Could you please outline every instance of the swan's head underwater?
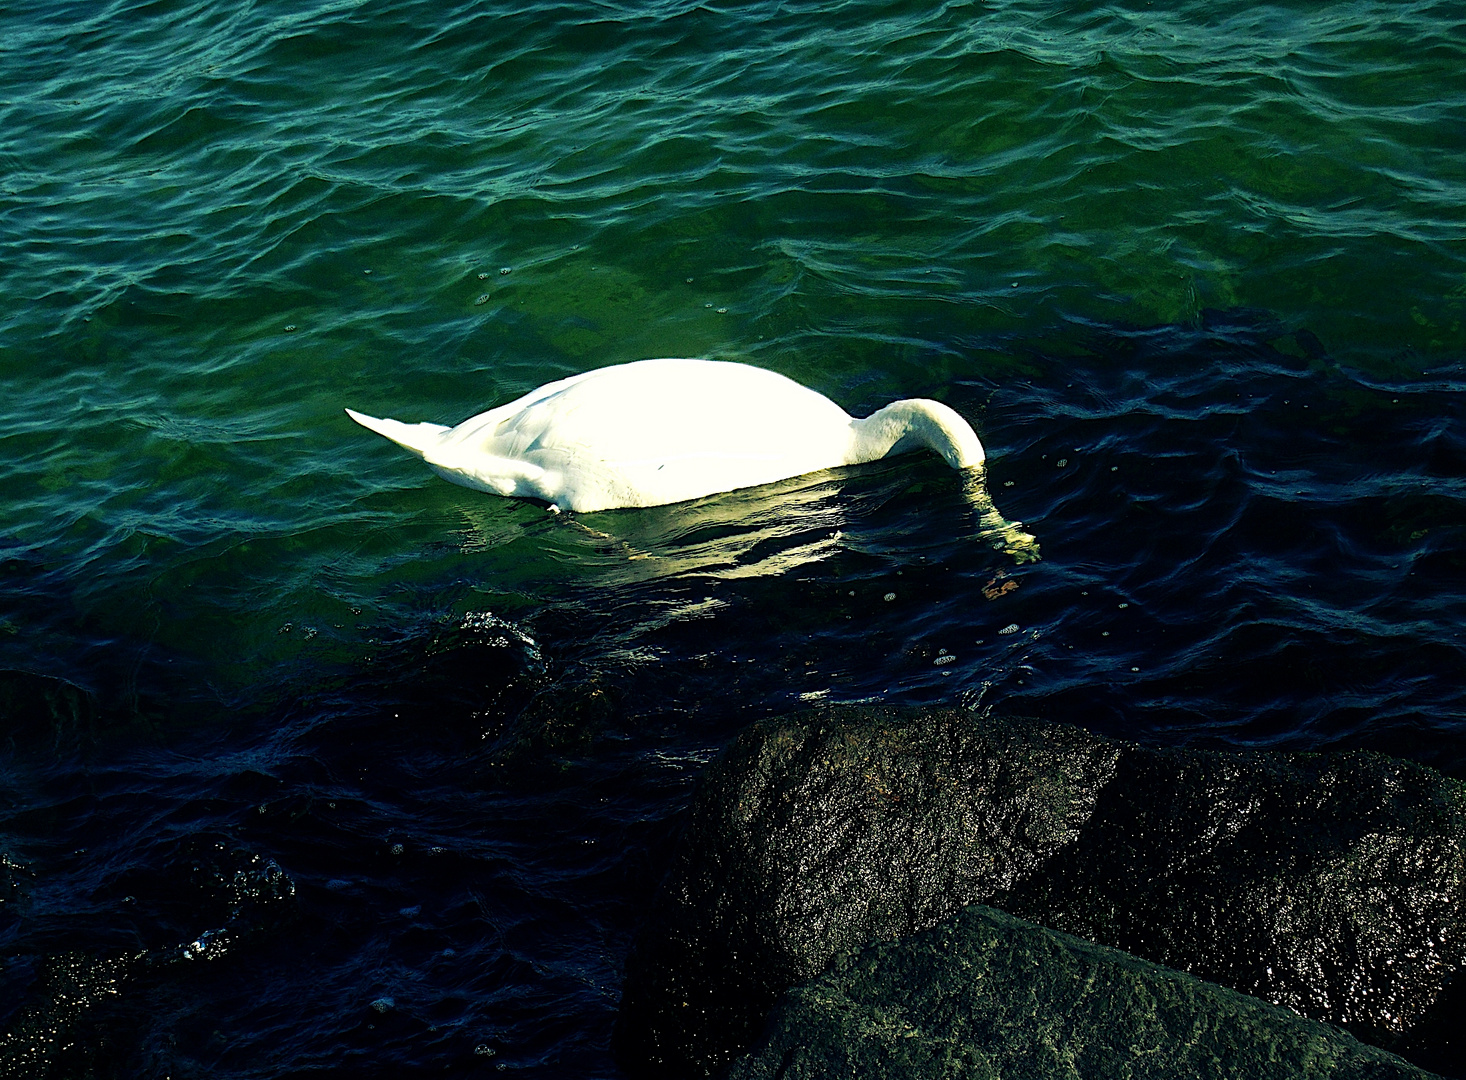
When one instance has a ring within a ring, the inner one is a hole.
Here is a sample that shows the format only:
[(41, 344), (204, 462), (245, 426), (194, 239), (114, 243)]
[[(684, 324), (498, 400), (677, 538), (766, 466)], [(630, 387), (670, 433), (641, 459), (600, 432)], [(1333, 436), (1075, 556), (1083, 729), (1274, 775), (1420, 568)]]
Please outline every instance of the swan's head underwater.
[(452, 427), (429, 423), (407, 424), (346, 410), (352, 419), (418, 455), (445, 479), (482, 491), (541, 500), (558, 510), (584, 512), (675, 503), (922, 448), (933, 450), (964, 474), (963, 489), (978, 511), (984, 534), (1021, 562), (1039, 558), (1036, 540), (996, 514), (982, 481), (985, 452), (972, 426), (950, 407), (929, 399), (899, 399), (864, 419), (853, 418), (831, 400), (779, 374), (740, 363), (691, 359), (654, 359), (597, 369), (549, 384)]

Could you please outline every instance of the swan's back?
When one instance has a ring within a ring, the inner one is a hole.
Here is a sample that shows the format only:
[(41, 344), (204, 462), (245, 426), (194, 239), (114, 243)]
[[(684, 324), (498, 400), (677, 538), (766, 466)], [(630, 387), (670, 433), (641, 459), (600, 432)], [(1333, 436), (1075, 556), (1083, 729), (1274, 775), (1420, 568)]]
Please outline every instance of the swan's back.
[[(544, 386), (517, 400), (473, 418), (443, 434), (440, 444), (425, 455), (427, 461), (449, 477), (509, 494), (531, 495), (580, 512), (610, 507), (659, 505), (769, 482), (847, 463), (852, 440), (851, 417), (826, 397), (776, 373), (735, 363), (663, 358), (598, 369)], [(484, 473), (500, 471), (504, 479)]]

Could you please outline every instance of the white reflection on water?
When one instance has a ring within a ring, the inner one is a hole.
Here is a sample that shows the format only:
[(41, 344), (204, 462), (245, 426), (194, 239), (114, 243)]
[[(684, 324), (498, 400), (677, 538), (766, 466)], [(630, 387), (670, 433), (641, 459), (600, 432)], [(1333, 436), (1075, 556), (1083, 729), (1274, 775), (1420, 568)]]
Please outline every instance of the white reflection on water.
[[(554, 516), (530, 530), (548, 552), (555, 574), (576, 577), (586, 571), (600, 585), (620, 585), (672, 578), (695, 577), (726, 580), (777, 576), (820, 562), (847, 547), (860, 547), (859, 533), (872, 527), (875, 512), (909, 476), (897, 469), (870, 490), (870, 478), (853, 467), (803, 475), (772, 484), (738, 490), (672, 505)], [(1039, 560), (1038, 540), (999, 512), (988, 491), (985, 468), (962, 470), (955, 485), (972, 513), (975, 539), (1021, 563)], [(460, 549), (466, 554), (493, 551), (526, 538), (525, 526), (506, 517), (499, 504), (466, 502), (456, 508), (464, 526), (457, 532)], [(965, 531), (951, 513), (951, 500), (936, 492), (932, 498), (932, 527)], [(853, 496), (846, 488), (862, 489)]]

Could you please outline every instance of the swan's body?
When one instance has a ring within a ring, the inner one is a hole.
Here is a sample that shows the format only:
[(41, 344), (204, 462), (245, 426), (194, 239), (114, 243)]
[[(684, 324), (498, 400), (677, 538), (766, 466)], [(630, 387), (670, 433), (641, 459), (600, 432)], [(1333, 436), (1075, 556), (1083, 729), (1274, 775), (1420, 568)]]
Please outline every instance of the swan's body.
[(777, 373), (737, 363), (684, 359), (657, 359), (598, 369), (542, 386), (519, 399), (473, 417), (452, 428), (372, 418), (347, 409), (350, 418), (414, 452), (450, 481), (499, 494), (541, 499), (558, 508), (582, 512), (673, 503), (835, 467), (861, 463), (920, 446), (931, 447), (958, 470), (983, 464), (984, 452), (978, 437), (958, 413), (938, 402), (918, 398), (894, 402), (866, 419), (853, 419), (831, 400)]

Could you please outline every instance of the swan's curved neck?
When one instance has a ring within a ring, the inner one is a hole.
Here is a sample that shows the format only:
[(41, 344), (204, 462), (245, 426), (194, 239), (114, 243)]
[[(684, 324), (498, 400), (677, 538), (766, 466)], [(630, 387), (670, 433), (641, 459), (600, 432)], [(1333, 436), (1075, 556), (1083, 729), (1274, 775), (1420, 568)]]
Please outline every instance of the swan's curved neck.
[(905, 399), (891, 403), (865, 419), (853, 421), (853, 440), (849, 464), (858, 464), (919, 447), (926, 447), (938, 453), (954, 468), (961, 469), (981, 465), (985, 459), (984, 449), (970, 425), (956, 412), (942, 403), (927, 399)]

